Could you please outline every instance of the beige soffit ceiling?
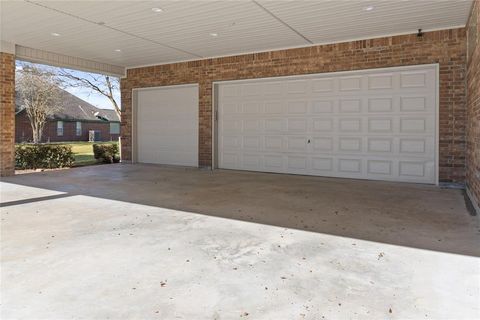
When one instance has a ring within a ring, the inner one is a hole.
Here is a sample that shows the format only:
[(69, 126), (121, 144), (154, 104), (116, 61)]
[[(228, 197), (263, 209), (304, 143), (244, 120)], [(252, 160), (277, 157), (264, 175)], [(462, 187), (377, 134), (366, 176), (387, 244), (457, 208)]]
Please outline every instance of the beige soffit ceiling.
[(421, 27), (424, 31), (461, 27), (465, 26), (473, 0), (386, 0), (362, 1), (358, 0), (312, 1), (270, 1), (264, 0), (246, 1), (47, 1), (1, 1), (1, 39), (22, 46), (122, 67), (132, 67), (246, 53), (378, 37), (390, 35), (413, 33)]

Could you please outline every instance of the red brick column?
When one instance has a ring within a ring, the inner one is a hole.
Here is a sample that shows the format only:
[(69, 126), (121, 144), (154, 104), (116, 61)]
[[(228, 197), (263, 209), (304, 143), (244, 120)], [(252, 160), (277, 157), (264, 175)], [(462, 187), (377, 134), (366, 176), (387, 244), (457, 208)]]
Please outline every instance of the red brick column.
[(0, 52), (0, 176), (6, 176), (14, 174), (15, 143), (14, 139), (15, 133), (15, 56), (11, 54)]

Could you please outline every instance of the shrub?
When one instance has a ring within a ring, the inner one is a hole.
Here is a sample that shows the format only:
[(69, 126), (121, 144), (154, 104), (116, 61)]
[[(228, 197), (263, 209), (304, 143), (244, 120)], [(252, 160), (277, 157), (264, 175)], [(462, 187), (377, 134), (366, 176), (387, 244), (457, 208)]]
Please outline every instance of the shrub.
[(93, 148), (94, 158), (104, 163), (115, 163), (119, 162), (120, 159), (118, 153), (118, 145), (116, 144), (93, 144)]
[(31, 169), (46, 168), (51, 169), (55, 168), (70, 167), (74, 165), (74, 157), (70, 146), (53, 144), (22, 144), (16, 146), (15, 159), (17, 169)]

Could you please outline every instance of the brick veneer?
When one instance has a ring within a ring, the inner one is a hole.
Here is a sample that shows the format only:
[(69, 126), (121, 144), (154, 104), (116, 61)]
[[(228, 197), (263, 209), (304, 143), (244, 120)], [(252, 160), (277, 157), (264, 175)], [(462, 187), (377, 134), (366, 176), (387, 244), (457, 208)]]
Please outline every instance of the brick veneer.
[(480, 2), (475, 1), (469, 21), (468, 25), (470, 29), (468, 35), (469, 56), (467, 66), (467, 157), (466, 184), (473, 202), (476, 203), (477, 208), (480, 208)]
[[(89, 141), (89, 130), (93, 130), (100, 131), (101, 141), (118, 141), (119, 134), (110, 134), (110, 122), (100, 121), (82, 121), (81, 127), (82, 131), (81, 135), (77, 137), (76, 130), (76, 121), (64, 121), (63, 133), (62, 137), (57, 135), (57, 120), (49, 120), (45, 125), (42, 135), (42, 142), (81, 141)], [(31, 142), (33, 138), (32, 130), (29, 119), (26, 113), (23, 112), (16, 115), (15, 122), (15, 142)]]
[(14, 174), (14, 143), (15, 121), (14, 123), (15, 108), (14, 104), (15, 98), (15, 58), (13, 54), (11, 54), (0, 52), (0, 135), (0, 176), (5, 176)]
[(441, 181), (463, 182), (465, 175), (465, 134), (466, 116), (465, 101), (466, 35), (465, 28), (426, 32), (420, 39), (415, 34), (301, 48), (242, 55), (131, 69), (127, 70), (127, 77), (121, 81), (122, 109), (122, 155), (125, 160), (131, 160), (131, 135), (132, 89), (136, 88), (191, 83), (199, 83), (199, 166), (212, 166), (212, 81), (230, 80), (291, 75), (410, 65), (440, 63), (440, 125), (439, 168)]

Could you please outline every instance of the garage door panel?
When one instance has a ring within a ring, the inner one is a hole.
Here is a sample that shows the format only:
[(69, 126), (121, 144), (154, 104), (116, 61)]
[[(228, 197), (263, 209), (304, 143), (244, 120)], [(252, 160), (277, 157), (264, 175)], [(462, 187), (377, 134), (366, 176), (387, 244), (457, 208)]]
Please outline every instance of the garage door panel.
[(287, 156), (287, 168), (289, 172), (294, 173), (307, 173), (307, 166), (308, 158), (307, 156), (297, 155), (291, 155)]
[(242, 88), (235, 84), (230, 85), (226, 84), (219, 89), (219, 96), (222, 98), (235, 97), (239, 95), (239, 90)]
[[(178, 123), (181, 122), (193, 122), (195, 119), (186, 119), (184, 118), (180, 119), (172, 119), (172, 121), (165, 121), (164, 119), (156, 121), (154, 120), (143, 121), (142, 125), (139, 128), (139, 132), (143, 132), (143, 131), (155, 133), (159, 133), (160, 132), (164, 134), (172, 133), (173, 134), (182, 134), (185, 132), (195, 132), (195, 128), (185, 127), (180, 130)], [(151, 119), (155, 119), (152, 116)], [(181, 121), (185, 119), (187, 121)]]
[(328, 78), (324, 79), (313, 79), (312, 82), (312, 91), (315, 93), (332, 93), (336, 88), (335, 84), (335, 79), (331, 78)]
[(308, 131), (308, 127), (307, 122), (308, 124), (308, 119), (304, 118), (288, 118), (287, 123), (287, 128), (288, 132), (293, 133), (291, 132), (300, 133), (304, 133)]
[(384, 118), (371, 117), (373, 118), (367, 119), (367, 131), (370, 133), (380, 133), (391, 134), (395, 131), (394, 128), (394, 121), (396, 121), (392, 118), (388, 118), (382, 117)]
[(263, 148), (262, 138), (258, 136), (244, 136), (243, 139), (243, 148), (246, 149), (262, 150)]
[(394, 150), (393, 147), (393, 138), (384, 138), (368, 137), (367, 140), (367, 145), (368, 147), (367, 152), (372, 154), (381, 153), (382, 153), (382, 155), (386, 153), (390, 153)]
[(338, 161), (338, 171), (340, 172), (360, 175), (362, 172), (362, 159), (343, 158), (339, 158)]
[(424, 177), (425, 175), (425, 167), (426, 163), (421, 161), (400, 161), (399, 164), (399, 173), (401, 176), (414, 177)]
[(306, 114), (308, 110), (308, 102), (306, 101), (289, 101), (287, 105), (287, 113), (292, 114)]
[(367, 100), (368, 108), (368, 112), (371, 113), (390, 113), (394, 111), (394, 98), (388, 97), (373, 97), (375, 98), (370, 98)]
[(282, 132), (284, 131), (286, 127), (287, 119), (277, 118), (268, 118), (264, 120), (264, 124), (265, 132), (268, 133), (278, 132)]
[(276, 151), (280, 152), (284, 151), (284, 142), (285, 138), (282, 136), (265, 136), (265, 150), (272, 152), (272, 151)]
[(330, 100), (315, 100), (311, 102), (312, 106), (312, 113), (315, 114), (333, 113), (334, 111), (334, 101)]
[(253, 119), (247, 119), (243, 121), (243, 132), (247, 133), (258, 132), (262, 132), (263, 130), (263, 120)]
[(239, 161), (239, 154), (235, 152), (230, 152), (226, 151), (220, 155), (220, 164), (222, 168), (233, 169), (240, 169), (241, 167)]
[[(161, 121), (157, 122), (144, 122), (138, 132), (140, 137), (146, 134), (152, 135), (156, 137), (168, 135), (176, 136), (181, 137), (188, 137), (190, 141), (194, 142), (191, 138), (191, 134), (196, 135), (198, 131), (194, 128), (183, 127), (180, 131), (177, 124), (177, 127), (172, 123), (164, 123)], [(156, 143), (153, 140), (152, 143)]]
[(334, 129), (334, 123), (333, 118), (315, 118), (311, 119), (311, 123), (312, 132), (332, 132)]
[(347, 133), (356, 132), (361, 132), (362, 130), (362, 118), (337, 118), (339, 131), (342, 132), (349, 132)]
[(241, 155), (242, 163), (242, 165), (244, 169), (258, 171), (262, 169), (261, 165), (262, 161), (262, 157), (260, 154), (254, 153), (245, 153)]
[(280, 172), (284, 172), (284, 157), (283, 155), (275, 154), (265, 154), (264, 157), (264, 167), (266, 171)]
[(394, 80), (393, 79), (394, 75), (390, 73), (386, 73), (388, 74), (381, 74), (371, 75), (367, 77), (368, 85), (368, 89), (372, 90), (383, 89), (392, 89)]
[(284, 88), (285, 84), (284, 82), (270, 82), (264, 84), (264, 94), (267, 96), (271, 96), (276, 97), (280, 95), (284, 92)]
[(424, 95), (412, 95), (400, 97), (400, 112), (428, 112), (434, 110), (435, 106), (434, 105), (434, 100)]
[(340, 91), (357, 91), (361, 90), (362, 86), (362, 77), (360, 76), (354, 76), (352, 77), (344, 77), (340, 78), (340, 83), (339, 87)]
[(287, 139), (287, 151), (292, 152), (306, 152), (307, 150), (307, 138), (303, 136), (288, 136)]
[(193, 153), (189, 152), (174, 152), (176, 151), (165, 149), (167, 150), (159, 150), (158, 160), (160, 164), (171, 164), (181, 166), (192, 166), (192, 162), (183, 160), (184, 159), (193, 156)]
[(317, 173), (323, 174), (321, 173), (327, 174), (333, 171), (333, 158), (323, 157), (312, 157), (312, 168), (313, 170), (319, 172)]
[(240, 148), (241, 146), (241, 136), (223, 136), (221, 140), (221, 144), (224, 150), (235, 149), (233, 150)]
[(427, 73), (423, 71), (415, 71), (413, 72), (402, 72), (400, 76), (400, 86), (403, 88), (426, 88), (427, 86)]
[(360, 138), (351, 137), (345, 138), (347, 137), (342, 137), (337, 140), (339, 140), (338, 145), (338, 149), (336, 149), (340, 152), (357, 153), (361, 153), (363, 152), (362, 147), (362, 139)]
[(198, 86), (179, 86), (152, 88), (137, 91), (136, 117), (136, 146), (137, 162), (187, 166), (198, 166)]
[(264, 109), (264, 113), (267, 114), (283, 114), (284, 110), (284, 103), (280, 101), (267, 101), (269, 102), (265, 102)]
[(222, 111), (225, 115), (236, 114), (241, 112), (241, 107), (236, 103), (226, 103), (223, 108)]
[(247, 102), (242, 105), (242, 113), (247, 114), (258, 114), (263, 113), (263, 104), (259, 102)]
[(420, 116), (416, 117), (404, 117), (400, 118), (400, 133), (404, 133), (408, 134), (415, 133), (422, 134), (429, 133), (433, 133), (435, 129), (434, 126), (434, 120), (426, 116)]
[(192, 151), (188, 150), (182, 151), (175, 148), (162, 147), (158, 149), (150, 149), (142, 153), (142, 162), (148, 163), (171, 164), (185, 166), (190, 166), (190, 162), (183, 159), (193, 155)]
[(408, 137), (404, 138), (399, 138), (399, 153), (408, 154), (409, 156), (416, 155), (422, 157), (427, 157), (433, 155), (435, 150), (435, 139), (432, 137), (420, 138), (422, 137), (413, 137), (409, 138)]
[(308, 80), (292, 80), (287, 82), (287, 93), (290, 94), (305, 94), (309, 89), (310, 85), (310, 81)]
[(262, 95), (262, 85), (254, 84), (245, 84), (241, 85), (241, 89), (240, 92), (242, 92), (243, 96), (249, 97), (254, 96), (258, 96)]
[(236, 119), (226, 118), (220, 125), (220, 127), (221, 131), (227, 134), (230, 133), (237, 133), (242, 132), (243, 124), (242, 120), (240, 119)]
[[(245, 82), (220, 84), (218, 90), (230, 94), (218, 100), (219, 120), (219, 164), (221, 168), (353, 178), (429, 183), (436, 183), (436, 127), (437, 123), (436, 106), (436, 70), (433, 65), (404, 68), (394, 68), (382, 71), (370, 70), (348, 73), (253, 80), (247, 85), (249, 94), (245, 96)], [(236, 113), (224, 112), (235, 105), (241, 105), (243, 109)]]
[(393, 161), (389, 160), (367, 160), (367, 173), (370, 175), (377, 175), (390, 176), (392, 175)]
[(339, 105), (339, 112), (342, 113), (361, 113), (362, 111), (362, 100), (360, 99), (341, 99)]
[(311, 146), (313, 151), (318, 153), (333, 152), (334, 150), (334, 138), (332, 137), (327, 137), (323, 136), (321, 137), (313, 137), (311, 141)]

